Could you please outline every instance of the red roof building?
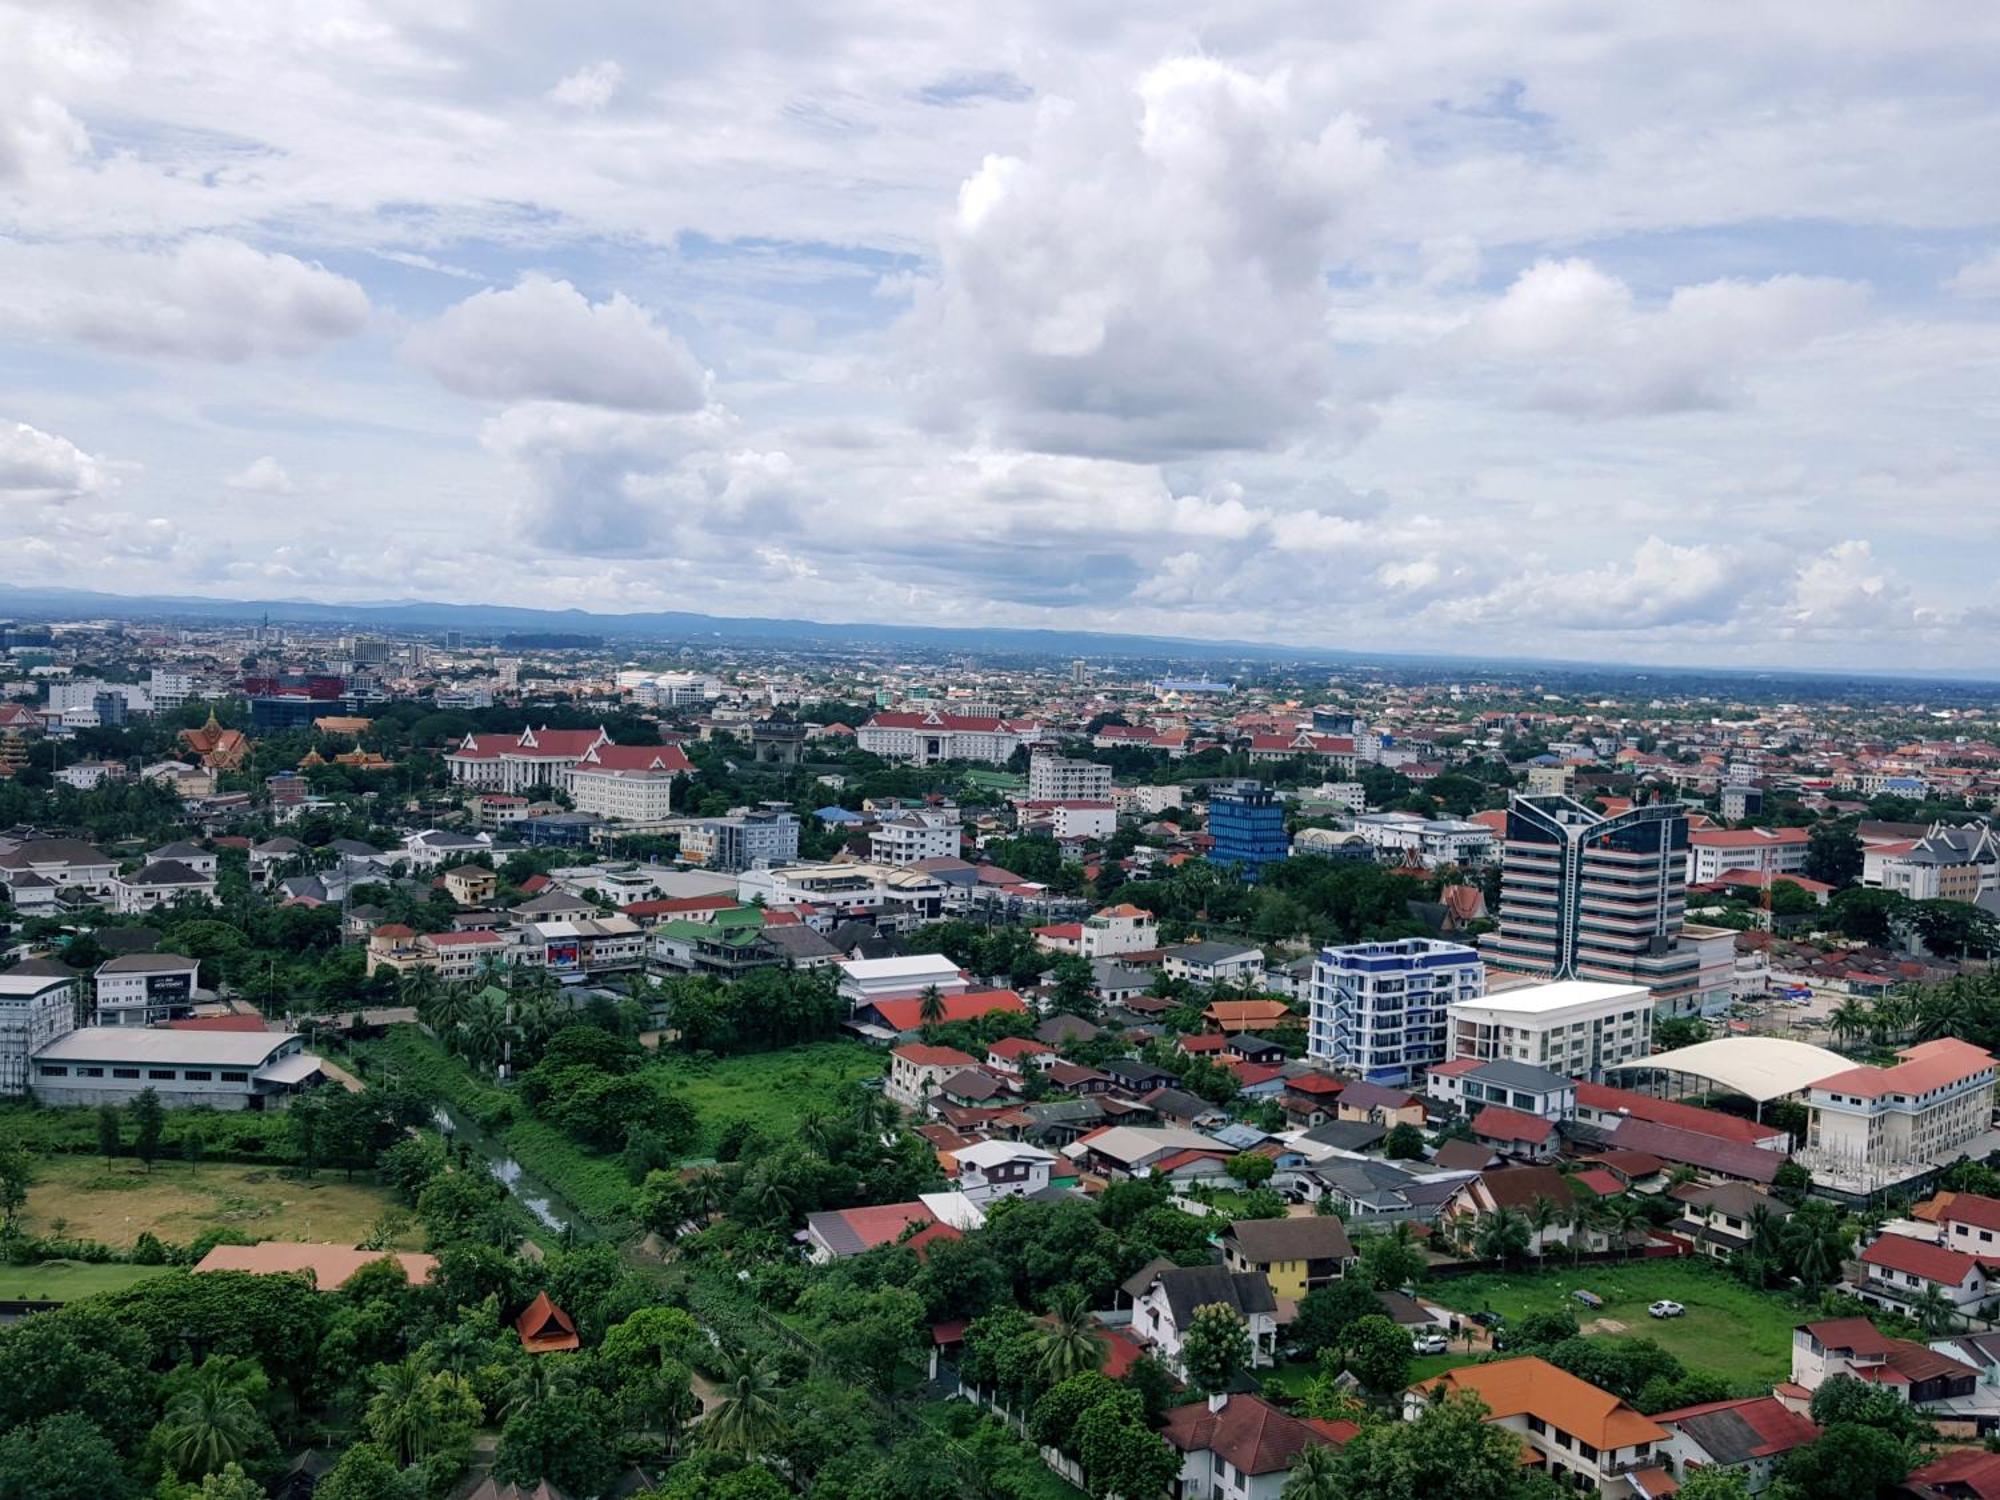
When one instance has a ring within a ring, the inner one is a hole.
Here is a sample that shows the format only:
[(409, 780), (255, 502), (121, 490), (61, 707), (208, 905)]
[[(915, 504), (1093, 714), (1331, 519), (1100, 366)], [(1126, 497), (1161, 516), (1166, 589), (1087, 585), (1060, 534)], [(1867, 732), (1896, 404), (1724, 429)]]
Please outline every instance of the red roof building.
[(539, 1354), (574, 1351), (580, 1348), (581, 1341), (573, 1321), (542, 1291), (518, 1318), (515, 1325), (523, 1347), (529, 1354)]

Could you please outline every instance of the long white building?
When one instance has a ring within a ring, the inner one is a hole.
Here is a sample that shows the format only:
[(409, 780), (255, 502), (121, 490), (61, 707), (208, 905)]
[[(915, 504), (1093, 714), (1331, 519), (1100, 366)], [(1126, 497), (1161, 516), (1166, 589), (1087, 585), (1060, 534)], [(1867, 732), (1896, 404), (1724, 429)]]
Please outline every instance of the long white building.
[(112, 1026), (77, 1028), (39, 1048), (33, 1055), (30, 1090), (45, 1105), (89, 1107), (126, 1104), (150, 1087), (166, 1108), (205, 1107), (219, 1110), (282, 1109), (296, 1093), (323, 1080), (321, 1060), (305, 1051), (303, 1037), (287, 1032), (232, 1032)]
[(1449, 1004), (1449, 1058), (1512, 1059), (1575, 1078), (1600, 1082), (1606, 1069), (1650, 1054), (1654, 1001), (1646, 986), (1571, 979), (1517, 987)]
[(1028, 776), (1027, 798), (1036, 801), (1085, 800), (1108, 801), (1113, 799), (1111, 767), (1090, 761), (1067, 758), (1051, 752), (1037, 752), (1031, 757)]
[(998, 717), (963, 715), (930, 710), (877, 713), (856, 731), (857, 748), (890, 760), (926, 765), (941, 761), (958, 760), (1003, 764), (1036, 733), (1034, 725), (1014, 723)]
[(606, 741), (591, 745), (562, 774), (576, 811), (593, 814), (616, 822), (644, 825), (660, 824), (671, 815), (674, 786), (677, 779), (693, 770), (684, 752), (677, 746), (621, 746)]

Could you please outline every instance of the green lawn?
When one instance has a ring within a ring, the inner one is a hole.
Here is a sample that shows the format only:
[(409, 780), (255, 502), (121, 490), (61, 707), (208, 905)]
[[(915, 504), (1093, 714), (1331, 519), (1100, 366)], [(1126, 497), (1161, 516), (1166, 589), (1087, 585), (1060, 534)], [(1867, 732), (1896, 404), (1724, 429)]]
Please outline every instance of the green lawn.
[(162, 1265), (100, 1264), (71, 1261), (48, 1261), (26, 1266), (0, 1265), (0, 1300), (44, 1299), (65, 1302), (102, 1292), (119, 1290), (136, 1283), (169, 1272), (174, 1268)]
[[(1801, 1316), (1783, 1297), (1749, 1289), (1721, 1269), (1702, 1261), (1639, 1261), (1574, 1268), (1552, 1262), (1550, 1269), (1436, 1279), (1424, 1287), (1425, 1296), (1465, 1315), (1489, 1307), (1514, 1322), (1530, 1312), (1567, 1306), (1587, 1332), (1652, 1338), (1690, 1368), (1716, 1373), (1749, 1391), (1788, 1377), (1792, 1331)], [(1678, 1301), (1688, 1309), (1682, 1318), (1656, 1321), (1646, 1313), (1648, 1303), (1663, 1299)], [(1604, 1306), (1591, 1310), (1570, 1297), (1579, 1288), (1604, 1298)]]
[[(1289, 1395), (1300, 1396), (1320, 1371), (1317, 1361), (1299, 1359), (1284, 1362), (1273, 1369), (1253, 1372), (1264, 1383), (1275, 1385)], [(1413, 1384), (1436, 1377), (1450, 1369), (1477, 1362), (1479, 1355), (1457, 1352), (1445, 1355), (1412, 1357), (1409, 1370), (1409, 1383)]]
[(649, 1066), (648, 1073), (678, 1093), (696, 1110), (702, 1127), (695, 1154), (710, 1156), (719, 1137), (731, 1122), (745, 1119), (772, 1140), (784, 1140), (804, 1116), (812, 1112), (837, 1113), (848, 1084), (885, 1075), (887, 1058), (883, 1051), (857, 1042), (829, 1041), (785, 1049), (699, 1062), (671, 1055)]

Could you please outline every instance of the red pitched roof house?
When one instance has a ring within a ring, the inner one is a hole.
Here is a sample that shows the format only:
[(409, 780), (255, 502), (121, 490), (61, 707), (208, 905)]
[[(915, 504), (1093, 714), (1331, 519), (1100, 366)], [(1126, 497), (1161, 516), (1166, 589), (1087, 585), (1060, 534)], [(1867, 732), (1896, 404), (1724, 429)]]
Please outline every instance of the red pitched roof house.
[(515, 1325), (524, 1349), (531, 1354), (575, 1351), (580, 1348), (581, 1341), (573, 1321), (542, 1291), (518, 1318)]
[(1242, 1477), (1244, 1493), (1274, 1493), (1283, 1480), (1266, 1477), (1287, 1475), (1300, 1453), (1310, 1447), (1343, 1445), (1359, 1431), (1358, 1425), (1344, 1420), (1297, 1419), (1251, 1394), (1213, 1396), (1208, 1402), (1174, 1407), (1167, 1415), (1161, 1437), (1182, 1455), (1181, 1487), (1184, 1494), (1208, 1493), (1220, 1462)]

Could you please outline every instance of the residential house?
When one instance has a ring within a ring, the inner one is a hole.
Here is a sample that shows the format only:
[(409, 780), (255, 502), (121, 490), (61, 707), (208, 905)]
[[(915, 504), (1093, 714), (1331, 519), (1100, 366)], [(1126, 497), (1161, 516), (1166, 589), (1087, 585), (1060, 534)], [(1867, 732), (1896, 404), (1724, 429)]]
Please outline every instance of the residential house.
[(1406, 1420), (1416, 1421), (1439, 1394), (1476, 1396), (1486, 1408), (1488, 1422), (1518, 1435), (1545, 1472), (1560, 1483), (1616, 1500), (1631, 1496), (1656, 1496), (1671, 1493), (1673, 1477), (1664, 1471), (1667, 1429), (1614, 1396), (1534, 1355), (1457, 1368), (1409, 1389), (1403, 1406)]
[(1484, 1060), (1464, 1058), (1431, 1067), (1426, 1083), (1428, 1095), (1449, 1111), (1471, 1116), (1487, 1105), (1496, 1105), (1551, 1121), (1566, 1121), (1576, 1116), (1579, 1084), (1553, 1071), (1509, 1059)]
[(910, 1108), (922, 1107), (938, 1091), (945, 1078), (961, 1069), (976, 1066), (978, 1060), (955, 1048), (912, 1043), (894, 1048), (891, 1053), (891, 1070), (885, 1088), (886, 1096), (897, 1103)]
[(485, 905), (492, 900), (497, 891), (498, 877), (492, 869), (475, 865), (463, 865), (448, 869), (442, 877), (444, 888), (454, 901), (462, 907), (476, 907)]
[(132, 873), (118, 876), (112, 883), (112, 908), (120, 914), (143, 913), (185, 899), (214, 900), (217, 884), (215, 875), (205, 875), (176, 860), (153, 862)]
[(1730, 1181), (1712, 1184), (1689, 1183), (1672, 1190), (1670, 1195), (1684, 1206), (1684, 1216), (1669, 1227), (1690, 1239), (1700, 1253), (1724, 1260), (1751, 1244), (1758, 1215), (1763, 1214), (1773, 1226), (1782, 1225), (1793, 1213), (1789, 1205), (1747, 1182)]
[(1136, 1099), (1162, 1088), (1172, 1087), (1178, 1083), (1176, 1075), (1164, 1069), (1134, 1058), (1118, 1058), (1105, 1061), (1102, 1071), (1112, 1077), (1116, 1090)]
[(1281, 1044), (1242, 1031), (1231, 1037), (1225, 1049), (1225, 1055), (1239, 1060), (1266, 1066), (1281, 1066), (1287, 1058), (1286, 1050)]
[(1020, 1076), (1030, 1069), (1045, 1070), (1059, 1061), (1059, 1054), (1046, 1044), (1030, 1038), (1020, 1037), (1005, 1037), (997, 1040), (989, 1045), (985, 1061), (987, 1068)]
[(1336, 1102), (1336, 1117), (1342, 1121), (1380, 1124), (1386, 1129), (1405, 1123), (1421, 1128), (1426, 1117), (1422, 1100), (1406, 1092), (1358, 1080), (1349, 1083), (1340, 1093)]
[(1338, 1098), (1346, 1086), (1346, 1081), (1324, 1073), (1310, 1072), (1286, 1078), (1279, 1096), (1279, 1104), (1285, 1115), (1287, 1126), (1298, 1129), (1308, 1129), (1336, 1118)]
[(1969, 1193), (1955, 1193), (1944, 1206), (1938, 1217), (1945, 1245), (1954, 1250), (1978, 1256), (2000, 1256), (2000, 1200)]
[[(1567, 1210), (1575, 1200), (1575, 1192), (1568, 1179), (1549, 1165), (1516, 1165), (1484, 1172), (1454, 1188), (1444, 1212), (1446, 1218), (1476, 1220), (1505, 1209), (1520, 1214), (1534, 1214), (1540, 1201), (1545, 1200), (1558, 1210)], [(1539, 1257), (1552, 1246), (1570, 1244), (1574, 1234), (1569, 1225), (1560, 1220), (1533, 1232), (1528, 1250)]]
[(1760, 1494), (1768, 1487), (1780, 1462), (1796, 1449), (1817, 1439), (1821, 1431), (1809, 1418), (1773, 1396), (1761, 1395), (1711, 1402), (1653, 1414), (1653, 1419), (1670, 1434), (1662, 1447), (1671, 1471), (1684, 1476), (1700, 1470), (1721, 1470), (1741, 1475), (1751, 1496)]
[(1791, 1362), (1791, 1382), (1810, 1393), (1834, 1375), (1848, 1375), (1891, 1392), (1914, 1407), (1933, 1408), (1972, 1398), (1979, 1381), (1978, 1371), (1960, 1360), (1914, 1342), (1884, 1335), (1865, 1317), (1850, 1317), (1795, 1326)]
[(1264, 967), (1264, 954), (1258, 946), (1218, 941), (1197, 941), (1164, 949), (1163, 968), (1169, 977), (1204, 984), (1255, 985), (1261, 978)]
[(1252, 1394), (1218, 1394), (1206, 1401), (1177, 1406), (1169, 1410), (1160, 1436), (1182, 1456), (1181, 1468), (1172, 1491), (1179, 1500), (1279, 1500), (1298, 1455), (1310, 1447), (1342, 1445), (1360, 1429), (1352, 1421), (1296, 1418)]
[(2000, 1258), (1975, 1256), (1896, 1233), (1882, 1233), (1865, 1247), (1856, 1259), (1860, 1277), (1847, 1288), (1862, 1300), (1901, 1313), (1910, 1314), (1921, 1300), (1938, 1293), (1955, 1312), (1968, 1313), (1991, 1296), (1992, 1273), (2000, 1267)]
[(1470, 1128), (1477, 1143), (1511, 1159), (1535, 1162), (1550, 1162), (1560, 1153), (1562, 1142), (1557, 1121), (1496, 1105), (1486, 1105), (1472, 1117)]
[(248, 852), (248, 871), (250, 882), (259, 888), (268, 887), (276, 878), (280, 870), (296, 861), (310, 861), (311, 849), (298, 840), (283, 835), (253, 845)]
[(1082, 1136), (1064, 1150), (1066, 1155), (1088, 1169), (1109, 1177), (1143, 1176), (1149, 1174), (1159, 1162), (1183, 1152), (1194, 1152), (1225, 1162), (1232, 1153), (1209, 1136), (1179, 1128), (1122, 1126), (1109, 1126)]
[(1203, 1011), (1204, 1022), (1216, 1031), (1226, 1034), (1233, 1034), (1245, 1031), (1259, 1032), (1297, 1019), (1283, 1000), (1252, 1000), (1213, 1001)]
[(1151, 1347), (1157, 1358), (1178, 1376), (1187, 1374), (1181, 1360), (1182, 1340), (1198, 1309), (1221, 1303), (1243, 1320), (1251, 1345), (1253, 1369), (1274, 1365), (1277, 1334), (1276, 1301), (1264, 1276), (1254, 1272), (1236, 1272), (1212, 1265), (1158, 1269), (1135, 1302), (1131, 1327), (1133, 1335)]
[(581, 1348), (581, 1340), (573, 1320), (542, 1291), (516, 1319), (515, 1326), (524, 1350), (531, 1355), (572, 1352)]
[(1048, 1188), (1059, 1158), (1053, 1152), (1034, 1145), (990, 1139), (945, 1153), (946, 1169), (958, 1191), (981, 1206), (1001, 1197), (1024, 1197)]
[(1265, 1278), (1275, 1298), (1296, 1303), (1310, 1291), (1341, 1278), (1356, 1257), (1345, 1227), (1335, 1215), (1316, 1215), (1262, 1220), (1234, 1221), (1223, 1238), (1224, 1264), (1231, 1272), (1256, 1272)]

